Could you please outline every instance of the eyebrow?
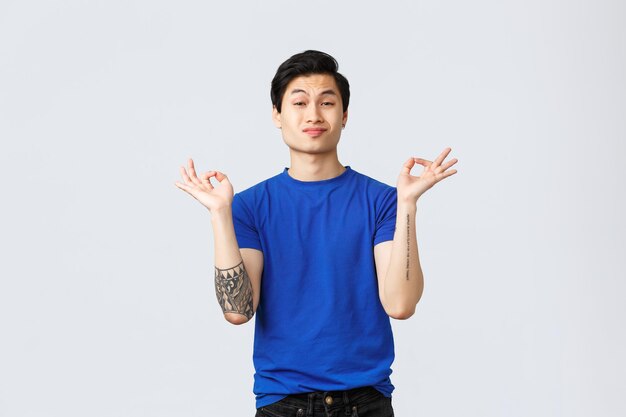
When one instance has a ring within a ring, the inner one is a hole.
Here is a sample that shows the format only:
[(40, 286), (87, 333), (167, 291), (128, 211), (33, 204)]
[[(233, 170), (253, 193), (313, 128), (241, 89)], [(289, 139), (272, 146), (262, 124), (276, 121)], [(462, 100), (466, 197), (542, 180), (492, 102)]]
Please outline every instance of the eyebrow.
[[(335, 91), (331, 89), (327, 89), (320, 93), (320, 95), (332, 95), (337, 96), (336, 92)], [(308, 95), (308, 93), (302, 89), (293, 89), (290, 94), (293, 95), (299, 93), (303, 93), (307, 95)]]

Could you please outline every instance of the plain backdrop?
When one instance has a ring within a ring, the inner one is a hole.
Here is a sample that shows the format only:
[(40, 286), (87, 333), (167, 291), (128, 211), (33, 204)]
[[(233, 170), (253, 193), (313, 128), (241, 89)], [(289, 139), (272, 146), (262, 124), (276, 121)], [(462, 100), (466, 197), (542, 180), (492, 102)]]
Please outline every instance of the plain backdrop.
[(396, 416), (415, 416), (626, 416), (625, 254), (626, 211), (623, 161), (626, 145), (626, 3), (619, 0), (556, 0), (400, 1), (232, 2), (130, 0), (0, 1), (0, 7), (0, 417), (254, 416), (252, 349), (254, 323), (233, 327), (223, 319), (213, 288), (213, 247), (209, 211), (174, 185), (187, 158), (193, 157), (200, 172), (215, 168), (227, 173), (238, 192), (282, 171), (289, 164), (288, 151), (270, 117), (269, 84), (279, 63), (295, 53), (314, 48), (335, 55), (352, 88), (349, 120), (338, 148), (341, 163), (393, 186), (402, 164), (410, 155), (431, 159), (449, 145), (459, 172), (427, 192), (418, 203), (418, 242), (426, 283), (416, 314), (408, 321), (393, 321), (396, 349), (392, 378)]

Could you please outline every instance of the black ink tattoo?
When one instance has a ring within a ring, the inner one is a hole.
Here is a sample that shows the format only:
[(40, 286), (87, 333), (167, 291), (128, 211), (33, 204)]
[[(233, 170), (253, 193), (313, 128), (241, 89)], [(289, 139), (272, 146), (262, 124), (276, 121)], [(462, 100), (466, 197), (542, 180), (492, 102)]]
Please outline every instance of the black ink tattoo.
[(406, 280), (409, 280), (409, 264), (410, 244), (410, 227), (409, 216), (407, 213), (407, 245), (406, 266)]
[(215, 288), (218, 301), (224, 313), (228, 312), (241, 314), (245, 316), (249, 319), (254, 315), (253, 306), (252, 287), (251, 283), (242, 260), (241, 263), (232, 268), (222, 269), (215, 267)]

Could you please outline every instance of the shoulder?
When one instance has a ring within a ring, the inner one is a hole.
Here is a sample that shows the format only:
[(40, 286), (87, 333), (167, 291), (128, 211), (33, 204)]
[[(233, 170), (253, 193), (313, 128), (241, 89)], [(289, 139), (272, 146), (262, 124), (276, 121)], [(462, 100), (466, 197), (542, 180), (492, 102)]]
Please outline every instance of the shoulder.
[(387, 184), (362, 173), (352, 169), (355, 179), (363, 186), (369, 197), (375, 201), (382, 199), (394, 198), (397, 192), (396, 187)]
[(236, 201), (245, 203), (253, 206), (261, 200), (267, 195), (269, 189), (275, 186), (280, 174), (275, 175), (275, 176), (268, 178), (240, 191), (235, 193), (233, 203)]
[(276, 179), (277, 175), (257, 183), (234, 194), (231, 207), (234, 220), (252, 224), (255, 222), (259, 212), (263, 212), (264, 201), (267, 201), (268, 189)]

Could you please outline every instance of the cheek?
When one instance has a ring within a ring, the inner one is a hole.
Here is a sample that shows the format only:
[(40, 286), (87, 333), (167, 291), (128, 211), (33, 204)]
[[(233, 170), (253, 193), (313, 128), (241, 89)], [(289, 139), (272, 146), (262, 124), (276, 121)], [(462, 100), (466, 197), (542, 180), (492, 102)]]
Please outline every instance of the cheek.
[(338, 122), (340, 125), (343, 121), (343, 113), (340, 109), (339, 111), (334, 111), (332, 116), (334, 120)]
[(287, 113), (289, 114), (283, 114), (282, 118), (283, 126), (284, 126), (288, 128), (295, 126), (298, 124), (297, 117), (296, 119), (295, 115), (291, 114)]

